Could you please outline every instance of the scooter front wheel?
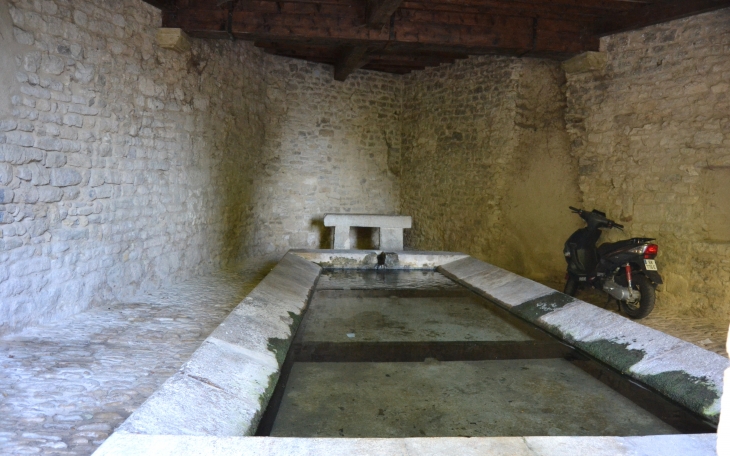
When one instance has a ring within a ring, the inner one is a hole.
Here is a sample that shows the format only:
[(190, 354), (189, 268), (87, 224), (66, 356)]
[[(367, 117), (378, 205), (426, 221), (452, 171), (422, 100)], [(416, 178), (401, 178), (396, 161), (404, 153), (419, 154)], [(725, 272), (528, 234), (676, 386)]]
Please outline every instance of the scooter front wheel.
[[(619, 303), (622, 311), (628, 316), (633, 319), (642, 319), (649, 315), (653, 309), (655, 304), (655, 287), (645, 275), (637, 274), (632, 277), (632, 288), (641, 292), (641, 299), (635, 302), (621, 301)], [(623, 284), (625, 286), (626, 282), (624, 277)]]

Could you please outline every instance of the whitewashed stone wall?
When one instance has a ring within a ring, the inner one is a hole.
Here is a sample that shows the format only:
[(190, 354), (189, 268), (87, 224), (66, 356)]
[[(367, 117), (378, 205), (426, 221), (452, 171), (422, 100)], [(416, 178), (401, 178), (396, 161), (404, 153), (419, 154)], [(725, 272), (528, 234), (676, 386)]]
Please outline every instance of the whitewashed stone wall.
[(139, 0), (105, 1), (77, 0), (1, 0), (0, 113), (0, 334), (79, 311), (92, 304), (111, 302), (259, 254), (285, 251), (292, 247), (318, 246), (325, 230), (317, 220), (327, 211), (396, 211), (398, 202), (396, 178), (387, 171), (388, 150), (399, 148), (397, 83), (393, 77), (361, 72), (344, 84), (332, 82), (331, 68), (265, 55), (246, 42), (192, 40), (192, 51), (180, 54), (158, 48), (155, 39), (160, 12)]
[(604, 38), (601, 45), (608, 58), (606, 70), (568, 75), (567, 94), (568, 99), (567, 124), (572, 143), (572, 152), (579, 161), (579, 183), (587, 208), (598, 208), (627, 226), (626, 234), (614, 233), (612, 239), (623, 235), (656, 237), (660, 246), (659, 266), (667, 283), (658, 296), (660, 304), (726, 319), (730, 316), (730, 153), (730, 10), (726, 9), (660, 25)]
[(0, 333), (78, 311), (94, 303), (110, 302), (256, 255), (279, 253), (293, 247), (329, 247), (330, 238), (321, 221), (325, 212), (400, 212), (415, 216), (408, 242), (414, 248), (460, 250), (535, 279), (556, 280), (562, 277), (561, 243), (579, 223), (565, 208), (570, 203), (599, 208), (628, 224), (627, 234), (659, 237), (660, 264), (668, 281), (660, 295), (660, 302), (727, 317), (730, 273), (730, 209), (723, 202), (730, 199), (729, 104), (730, 13), (726, 10), (603, 39), (609, 62), (606, 72), (563, 75), (556, 62), (498, 57), (477, 57), (403, 77), (358, 71), (344, 83), (332, 81), (331, 67), (265, 55), (248, 43), (192, 40), (192, 52), (180, 54), (158, 48), (154, 41), (160, 12), (139, 0), (0, 0)]
[[(12, 52), (13, 67), (3, 67), (3, 75), (12, 74), (12, 86), (3, 88), (2, 101), (10, 101), (0, 115), (0, 332), (78, 311), (92, 303), (121, 299), (170, 281), (206, 271), (239, 254), (235, 241), (250, 203), (252, 171), (249, 166), (263, 143), (262, 56), (248, 45), (194, 41), (192, 53), (181, 54), (159, 49), (154, 42), (160, 12), (139, 1), (19, 1), (3, 2), (5, 31), (10, 28), (12, 35), (3, 34), (3, 42), (17, 41), (12, 48), (3, 47), (2, 53)], [(8, 11), (14, 25), (8, 28)]]
[(462, 251), (500, 266), (539, 280), (560, 280), (564, 274), (562, 244), (576, 225), (566, 206), (580, 203), (577, 187), (577, 167), (569, 152), (569, 146), (564, 124), (565, 97), (563, 91), (563, 75), (557, 63), (539, 60), (498, 57), (478, 57), (416, 73), (406, 77), (403, 122), (403, 151), (400, 165), (403, 212), (414, 217), (414, 226), (408, 241), (416, 248)]
[(399, 187), (396, 174), (389, 168), (389, 158), (400, 154), (400, 121), (402, 80), (398, 76), (367, 71), (357, 71), (344, 82), (333, 81), (331, 66), (269, 56), (266, 68), (266, 96), (268, 101), (266, 142), (261, 157), (254, 201), (254, 224), (259, 227), (253, 239), (253, 252), (264, 253), (300, 247), (319, 248), (332, 248), (331, 231), (323, 226), (324, 213), (397, 213), (399, 209)]

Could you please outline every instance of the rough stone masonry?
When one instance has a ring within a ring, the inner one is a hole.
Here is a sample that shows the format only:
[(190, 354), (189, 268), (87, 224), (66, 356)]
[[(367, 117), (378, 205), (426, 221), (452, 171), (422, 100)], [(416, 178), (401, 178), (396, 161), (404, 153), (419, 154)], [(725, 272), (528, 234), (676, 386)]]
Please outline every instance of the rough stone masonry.
[(541, 281), (562, 278), (561, 242), (580, 224), (565, 209), (569, 204), (602, 209), (627, 225), (626, 235), (657, 236), (666, 283), (658, 303), (727, 318), (730, 274), (729, 139), (730, 11), (724, 10), (602, 39), (606, 69), (565, 73), (556, 61), (483, 56), (403, 76), (358, 71), (343, 83), (333, 81), (330, 66), (270, 56), (246, 43), (191, 39), (191, 50), (180, 53), (159, 48), (155, 40), (160, 12), (139, 0), (0, 0), (0, 334), (77, 312), (95, 303), (111, 302), (254, 257), (299, 248), (329, 247), (330, 238), (321, 221), (325, 213), (402, 213), (413, 216), (414, 226), (405, 241), (410, 248), (458, 250)]
[(48, 1), (0, 1), (1, 44), (0, 145), (0, 333), (74, 313), (94, 303), (118, 300), (255, 255), (320, 244), (321, 219), (326, 211), (397, 211), (397, 182), (387, 167), (388, 151), (399, 147), (397, 81), (393, 76), (376, 74), (356, 77), (346, 84), (334, 83), (324, 66), (270, 57), (242, 42), (192, 40), (192, 50), (181, 54), (158, 48), (154, 38), (160, 22), (159, 11), (139, 0), (109, 1), (68, 0)]

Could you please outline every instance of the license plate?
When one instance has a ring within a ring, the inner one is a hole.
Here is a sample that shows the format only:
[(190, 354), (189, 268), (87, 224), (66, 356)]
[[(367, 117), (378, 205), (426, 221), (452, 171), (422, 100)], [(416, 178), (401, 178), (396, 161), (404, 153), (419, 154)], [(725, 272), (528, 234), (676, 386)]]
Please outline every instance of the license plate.
[(655, 260), (651, 260), (647, 259), (646, 261), (645, 259), (645, 266), (646, 270), (648, 270), (657, 271), (658, 269)]

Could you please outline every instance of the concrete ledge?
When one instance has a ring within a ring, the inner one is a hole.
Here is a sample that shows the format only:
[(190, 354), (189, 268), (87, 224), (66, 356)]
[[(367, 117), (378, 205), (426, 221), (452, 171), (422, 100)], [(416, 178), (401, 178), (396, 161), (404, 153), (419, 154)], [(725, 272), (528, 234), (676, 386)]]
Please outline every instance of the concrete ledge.
[(412, 228), (412, 220), (411, 216), (395, 215), (367, 214), (325, 214), (324, 221), (324, 226), (329, 227), (345, 226), (350, 227), (370, 227), (408, 229)]
[(167, 435), (151, 436), (114, 433), (95, 454), (100, 456), (143, 455), (167, 456), (188, 455), (259, 455), (263, 456), (322, 455), (447, 455), (472, 456), (493, 455), (516, 456), (553, 456), (576, 455), (607, 456), (711, 456), (715, 456), (716, 434), (651, 436), (645, 437), (523, 437), (370, 439), (272, 438), (172, 436)]
[(285, 356), (320, 272), (320, 267), (295, 255), (287, 254), (265, 278), (203, 343), (177, 373), (167, 381), (136, 411), (124, 422), (115, 435), (127, 433), (136, 434), (229, 436), (252, 435), (273, 391)]
[(616, 369), (626, 375), (639, 381), (715, 423), (719, 421), (720, 403), (723, 387), (723, 373), (730, 363), (729, 359), (595, 306), (576, 299), (520, 276), (472, 258), (468, 258), (439, 266), (439, 271), (532, 323)]
[[(375, 269), (378, 265), (378, 255), (383, 251), (349, 250), (303, 250), (291, 250), (290, 252), (324, 268), (347, 269)], [(406, 251), (388, 252), (389, 256), (395, 254), (395, 258), (390, 259), (387, 269), (421, 269), (432, 270), (439, 266), (459, 260), (471, 258), (469, 256), (461, 253), (450, 252)]]

